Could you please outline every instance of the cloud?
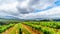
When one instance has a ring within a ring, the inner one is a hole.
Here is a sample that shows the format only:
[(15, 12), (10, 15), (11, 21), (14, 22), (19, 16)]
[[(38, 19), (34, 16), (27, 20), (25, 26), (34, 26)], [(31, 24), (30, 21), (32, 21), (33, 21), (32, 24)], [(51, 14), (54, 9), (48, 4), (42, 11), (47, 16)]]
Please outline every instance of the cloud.
[(36, 13), (32, 13), (26, 14), (22, 16), (24, 19), (30, 19), (39, 18), (46, 19), (44, 18), (49, 19), (60, 19), (60, 5), (59, 7), (55, 7), (51, 9), (44, 11)]
[(55, 6), (54, 3), (56, 0), (40, 0), (36, 3), (38, 4), (33, 5), (33, 8), (43, 10), (47, 8), (49, 6), (54, 7)]
[[(60, 9), (59, 11), (60, 7), (57, 7), (56, 7), (55, 3), (57, 0), (0, 0), (0, 13), (1, 16), (10, 16), (19, 18), (23, 19), (27, 19), (38, 18), (55, 18), (54, 14), (55, 15), (57, 16), (55, 17), (58, 17), (60, 12), (59, 13)], [(1, 15), (1, 14), (5, 14), (3, 15)], [(56, 8), (55, 10), (55, 6)], [(38, 11), (37, 12), (37, 10), (38, 10)], [(40, 12), (40, 10), (41, 10), (41, 11)], [(56, 12), (57, 11), (59, 12)]]

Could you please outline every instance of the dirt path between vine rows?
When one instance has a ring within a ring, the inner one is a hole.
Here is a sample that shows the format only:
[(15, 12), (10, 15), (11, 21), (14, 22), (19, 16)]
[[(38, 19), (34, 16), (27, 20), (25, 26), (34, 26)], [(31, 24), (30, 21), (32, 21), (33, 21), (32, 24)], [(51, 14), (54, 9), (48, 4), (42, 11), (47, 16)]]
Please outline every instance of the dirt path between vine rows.
[[(18, 29), (16, 29), (17, 26), (16, 25), (8, 29), (6, 31), (0, 34), (18, 34)], [(13, 32), (14, 29), (15, 31)], [(15, 29), (16, 29), (16, 30)]]
[(43, 33), (39, 31), (32, 28), (31, 27), (24, 24), (22, 24), (23, 29), (24, 28), (32, 34), (41, 34)]

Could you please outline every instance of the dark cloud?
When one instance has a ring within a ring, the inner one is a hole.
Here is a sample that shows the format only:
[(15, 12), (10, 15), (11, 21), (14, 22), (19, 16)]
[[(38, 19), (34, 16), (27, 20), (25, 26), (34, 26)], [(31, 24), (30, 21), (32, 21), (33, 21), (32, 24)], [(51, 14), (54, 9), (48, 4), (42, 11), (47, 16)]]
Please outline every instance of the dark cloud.
[(20, 14), (26, 14), (35, 12), (35, 8), (34, 10), (32, 6), (38, 4), (38, 2), (41, 0), (29, 0), (28, 3), (28, 7), (24, 8), (22, 8), (19, 6), (20, 2), (26, 1), (28, 0), (18, 0), (19, 4), (16, 6), (18, 7), (16, 7)]
[(30, 8), (31, 7), (27, 8), (24, 8), (16, 7), (20, 14), (26, 14), (34, 12), (34, 9)]
[(34, 5), (39, 4), (40, 0), (30, 0), (29, 5)]
[[(43, 13), (37, 13), (37, 11), (34, 10), (40, 9), (39, 10), (43, 10), (43, 9), (46, 9), (47, 10), (46, 8), (47, 8), (48, 6), (55, 6), (53, 4), (54, 3), (54, 0), (3, 0), (0, 2), (0, 12), (7, 14), (6, 16), (9, 14), (9, 15), (17, 16), (17, 18), (20, 17), (27, 19), (28, 16), (29, 18), (40, 18), (41, 17), (43, 18), (43, 17), (46, 17), (46, 15), (44, 13), (45, 13), (45, 10), (43, 11)], [(49, 14), (48, 11), (46, 12), (46, 14), (48, 13)], [(3, 4), (2, 6), (1, 4)], [(42, 17), (41, 15), (43, 15)], [(36, 13), (33, 13), (36, 12)], [(22, 6), (22, 7), (21, 6)], [(60, 8), (59, 8), (60, 9)], [(2, 10), (2, 11), (1, 11)], [(55, 11), (55, 10), (54, 10)], [(60, 10), (59, 10), (60, 11)], [(50, 11), (49, 11), (50, 12)], [(52, 11), (51, 11), (52, 12)], [(53, 14), (53, 13), (52, 13)], [(21, 14), (22, 14), (22, 15)]]
[(26, 0), (18, 0), (18, 2), (22, 2)]

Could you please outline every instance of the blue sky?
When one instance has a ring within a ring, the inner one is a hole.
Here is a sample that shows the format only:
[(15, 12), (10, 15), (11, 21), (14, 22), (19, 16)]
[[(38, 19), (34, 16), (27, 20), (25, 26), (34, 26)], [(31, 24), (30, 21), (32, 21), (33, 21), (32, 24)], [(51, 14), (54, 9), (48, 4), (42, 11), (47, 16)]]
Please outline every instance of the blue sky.
[(60, 6), (60, 0), (59, 0), (55, 2), (56, 6)]
[(34, 19), (38, 18), (47, 19), (60, 19), (60, 0), (0, 0), (0, 17), (4, 17), (9, 16), (16, 17), (22, 19)]

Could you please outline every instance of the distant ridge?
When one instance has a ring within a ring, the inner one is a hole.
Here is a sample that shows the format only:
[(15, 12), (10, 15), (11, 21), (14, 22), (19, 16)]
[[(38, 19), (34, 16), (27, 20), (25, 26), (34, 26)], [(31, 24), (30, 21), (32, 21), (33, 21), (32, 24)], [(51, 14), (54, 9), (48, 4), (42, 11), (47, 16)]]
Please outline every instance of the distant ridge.
[(23, 19), (15, 17), (10, 16), (6, 16), (4, 17), (0, 17), (0, 19), (4, 19), (13, 20), (40, 20), (45, 21), (43, 20), (50, 21), (51, 20), (56, 21), (60, 21), (60, 19), (45, 19), (47, 18), (43, 19), (45, 18), (41, 18), (29, 19)]

